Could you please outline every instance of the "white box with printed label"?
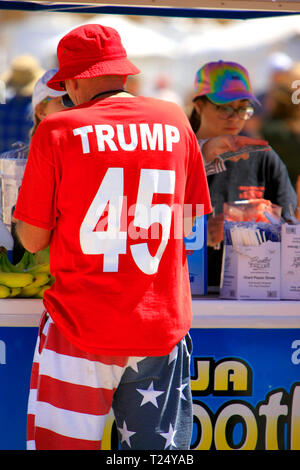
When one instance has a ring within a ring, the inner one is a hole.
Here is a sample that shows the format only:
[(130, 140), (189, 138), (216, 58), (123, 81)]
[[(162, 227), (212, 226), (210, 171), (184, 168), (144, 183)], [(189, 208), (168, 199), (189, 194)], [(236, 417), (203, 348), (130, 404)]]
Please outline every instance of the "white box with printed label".
[(234, 247), (231, 245), (224, 245), (222, 274), (220, 290), (220, 297), (227, 299), (262, 299), (275, 300), (280, 299), (280, 242), (267, 241), (259, 246), (242, 246)]
[(300, 224), (296, 225), (282, 224), (281, 243), (281, 299), (289, 299), (300, 300)]

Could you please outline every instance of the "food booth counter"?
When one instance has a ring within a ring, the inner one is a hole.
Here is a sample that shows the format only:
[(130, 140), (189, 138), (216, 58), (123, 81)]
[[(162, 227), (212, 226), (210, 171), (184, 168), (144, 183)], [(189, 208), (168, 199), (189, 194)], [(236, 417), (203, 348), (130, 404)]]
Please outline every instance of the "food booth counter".
[[(209, 295), (193, 299), (193, 324), (190, 332), (193, 340), (193, 350), (191, 363), (192, 387), (194, 411), (194, 426), (191, 448), (195, 450), (224, 450), (228, 449), (261, 450), (300, 450), (300, 301), (226, 300)], [(26, 445), (26, 412), (31, 366), (39, 322), (43, 309), (42, 301), (37, 299), (1, 299), (0, 304), (0, 450), (24, 450)], [(103, 450), (114, 449), (117, 441), (115, 428), (112, 417), (108, 419), (103, 438)]]
[[(194, 346), (191, 363), (192, 385), (194, 412), (194, 426), (191, 449), (200, 450), (223, 450), (227, 449), (260, 450), (300, 450), (300, 301), (225, 300), (212, 296), (193, 298), (193, 323), (191, 331)], [(35, 299), (0, 299), (0, 450), (23, 450), (26, 445), (26, 412), (31, 366), (39, 322), (43, 309), (42, 301)], [(87, 13), (113, 13), (139, 15), (241, 19), (293, 14), (300, 11), (300, 2), (296, 1), (250, 0), (213, 1), (189, 0), (150, 0), (109, 0), (105, 2), (98, 0), (67, 0), (63, 2), (33, 1), (0, 1), (0, 10), (53, 11)], [(115, 428), (111, 417), (105, 429), (103, 439), (103, 449), (116, 449)]]

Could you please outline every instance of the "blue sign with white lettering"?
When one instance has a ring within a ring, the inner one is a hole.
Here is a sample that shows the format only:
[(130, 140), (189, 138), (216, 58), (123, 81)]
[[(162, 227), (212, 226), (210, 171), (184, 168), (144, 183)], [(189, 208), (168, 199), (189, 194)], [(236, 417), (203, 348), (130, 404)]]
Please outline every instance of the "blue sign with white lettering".
[(232, 449), (249, 450), (300, 450), (300, 329), (191, 329), (191, 336), (193, 341), (192, 370), (192, 388), (194, 408), (194, 430), (191, 447), (195, 450), (228, 450)]

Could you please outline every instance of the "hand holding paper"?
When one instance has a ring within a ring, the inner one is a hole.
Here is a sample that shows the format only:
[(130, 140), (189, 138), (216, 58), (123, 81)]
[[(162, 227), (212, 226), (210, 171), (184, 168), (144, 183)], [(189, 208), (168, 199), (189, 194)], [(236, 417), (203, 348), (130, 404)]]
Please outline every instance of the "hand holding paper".
[[(230, 158), (230, 155), (225, 156), (225, 159), (229, 159), (236, 162), (240, 159), (248, 159), (250, 150), (252, 146), (260, 146), (252, 150), (269, 150), (270, 148), (267, 141), (260, 139), (255, 139), (244, 136), (225, 135), (221, 136), (215, 137), (209, 139), (203, 144), (202, 148), (202, 152), (206, 162), (212, 161), (216, 158), (223, 158), (219, 156), (228, 152), (235, 152)], [(241, 149), (246, 151), (242, 153), (238, 153), (242, 150)]]

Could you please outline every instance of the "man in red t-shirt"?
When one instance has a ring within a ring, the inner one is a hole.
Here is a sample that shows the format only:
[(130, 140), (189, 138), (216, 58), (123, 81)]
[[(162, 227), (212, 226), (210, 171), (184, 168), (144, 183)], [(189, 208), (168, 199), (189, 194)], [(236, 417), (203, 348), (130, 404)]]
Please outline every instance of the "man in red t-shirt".
[(113, 409), (122, 449), (189, 449), (192, 429), (192, 403), (189, 378), (190, 339), (188, 335), (192, 320), (190, 286), (183, 239), (183, 220), (187, 207), (191, 216), (212, 212), (204, 168), (196, 138), (184, 113), (176, 104), (126, 93), (123, 88), (127, 76), (136, 74), (140, 71), (129, 61), (116, 30), (98, 25), (86, 25), (73, 30), (60, 41), (57, 50), (59, 69), (47, 85), (56, 90), (66, 89), (75, 106), (45, 118), (34, 135), (14, 215), (18, 221), (17, 230), (24, 247), (33, 253), (50, 245), (51, 271), (56, 281), (44, 296), (45, 313), (42, 319), (33, 365), (28, 414), (28, 449), (100, 449), (103, 431), (108, 413)]

